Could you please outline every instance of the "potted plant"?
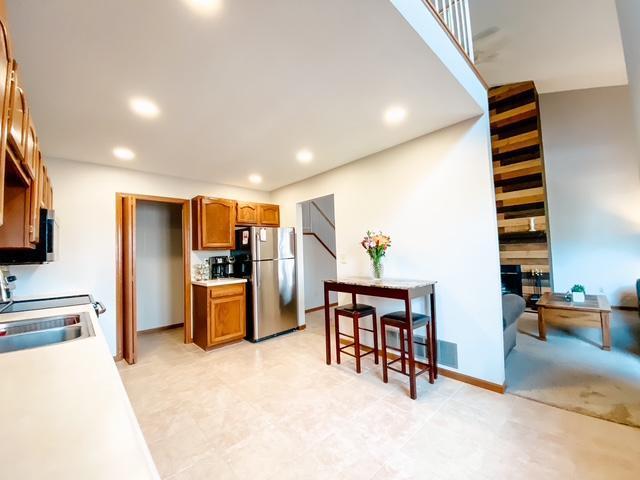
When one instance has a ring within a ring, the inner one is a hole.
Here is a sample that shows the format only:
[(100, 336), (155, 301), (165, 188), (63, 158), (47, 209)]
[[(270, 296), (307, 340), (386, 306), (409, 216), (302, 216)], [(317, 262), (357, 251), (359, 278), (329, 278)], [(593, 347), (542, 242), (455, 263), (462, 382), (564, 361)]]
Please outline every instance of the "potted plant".
[(585, 293), (585, 288), (583, 285), (577, 284), (571, 288), (572, 301), (575, 303), (580, 303), (585, 302), (586, 298)]
[(389, 236), (382, 234), (382, 232), (375, 233), (370, 231), (367, 231), (366, 235), (361, 242), (361, 244), (368, 254), (372, 263), (372, 274), (375, 279), (381, 279), (383, 275), (383, 265), (382, 260), (386, 253), (386, 251), (391, 245), (391, 240)]

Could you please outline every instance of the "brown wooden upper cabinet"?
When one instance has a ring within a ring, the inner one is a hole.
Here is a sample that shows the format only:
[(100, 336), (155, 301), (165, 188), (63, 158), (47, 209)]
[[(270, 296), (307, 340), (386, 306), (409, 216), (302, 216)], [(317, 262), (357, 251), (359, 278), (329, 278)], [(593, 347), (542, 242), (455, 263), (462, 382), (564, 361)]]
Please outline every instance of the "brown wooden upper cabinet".
[(237, 201), (237, 210), (236, 223), (239, 225), (256, 225), (258, 222), (258, 204), (251, 202), (247, 202)]
[(4, 185), (5, 165), (7, 150), (8, 115), (11, 86), (11, 77), (12, 65), (6, 28), (0, 18), (0, 106), (2, 110), (0, 113), (0, 227), (3, 223), (4, 197)]
[(193, 250), (235, 249), (236, 206), (236, 202), (231, 200), (199, 196), (192, 199), (192, 206)]
[(28, 127), (27, 120), (27, 106), (25, 93), (19, 85), (17, 68), (17, 62), (13, 61), (9, 109), (9, 126), (8, 133), (9, 135), (8, 142), (13, 151), (18, 162), (24, 162), (27, 145), (27, 131)]
[(280, 225), (279, 212), (279, 206), (270, 204), (262, 204), (251, 202), (243, 202), (239, 201), (237, 204), (237, 209), (236, 224), (244, 226), (272, 226), (276, 227)]
[(258, 204), (258, 219), (259, 225), (264, 226), (273, 226), (277, 227), (280, 226), (280, 213), (278, 205), (268, 204)]
[(40, 208), (53, 208), (53, 189), (41, 153), (34, 120), (29, 110), (25, 93), (20, 82), (17, 62), (12, 58), (8, 30), (5, 19), (0, 19), (0, 103), (2, 107), (0, 122), (0, 249), (32, 249), (40, 239), (39, 225), (40, 221)]

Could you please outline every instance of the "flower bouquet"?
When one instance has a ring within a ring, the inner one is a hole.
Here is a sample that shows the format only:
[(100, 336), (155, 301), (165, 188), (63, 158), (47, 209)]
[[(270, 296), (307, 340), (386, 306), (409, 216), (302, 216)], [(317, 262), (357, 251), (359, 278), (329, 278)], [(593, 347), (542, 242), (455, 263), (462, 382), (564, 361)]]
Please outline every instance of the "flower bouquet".
[(367, 231), (366, 235), (361, 242), (361, 244), (368, 254), (372, 262), (372, 273), (374, 278), (379, 279), (383, 277), (383, 267), (382, 260), (385, 255), (387, 250), (391, 245), (391, 240), (389, 236), (382, 234), (382, 232), (375, 233), (370, 231)]

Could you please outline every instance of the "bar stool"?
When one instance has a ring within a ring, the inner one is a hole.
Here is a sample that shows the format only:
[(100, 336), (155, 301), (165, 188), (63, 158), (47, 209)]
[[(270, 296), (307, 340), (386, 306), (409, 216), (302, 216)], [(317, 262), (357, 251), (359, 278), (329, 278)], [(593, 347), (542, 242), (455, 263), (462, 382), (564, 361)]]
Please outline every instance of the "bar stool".
[[(335, 335), (337, 363), (341, 363), (340, 354), (344, 353), (355, 358), (356, 366), (356, 372), (361, 374), (361, 358), (372, 353), (374, 354), (374, 360), (375, 364), (379, 364), (378, 349), (378, 334), (376, 310), (373, 306), (362, 304), (354, 303), (336, 307), (335, 312)], [(360, 334), (361, 330), (373, 333), (373, 337), (374, 349), (361, 354)], [(339, 320), (341, 316), (352, 318), (353, 326), (353, 336), (340, 332), (339, 325)], [(372, 316), (372, 329), (365, 328), (360, 325), (360, 319), (367, 316)], [(342, 336), (353, 339), (353, 343), (342, 346), (340, 340)], [(354, 346), (354, 354), (344, 350)]]
[[(434, 384), (434, 367), (435, 361), (433, 357), (435, 340), (431, 327), (431, 317), (420, 313), (411, 313), (411, 323), (407, 319), (406, 312), (398, 311), (381, 316), (383, 371), (383, 381), (388, 384), (388, 369), (401, 373), (409, 377), (410, 381), (410, 394), (412, 399), (417, 399), (416, 384), (416, 377), (426, 372), (429, 372), (429, 383)], [(427, 353), (427, 364), (425, 368), (417, 372), (414, 348), (415, 344), (424, 346)], [(400, 348), (388, 347), (386, 339), (386, 333), (388, 328), (398, 328)], [(415, 342), (413, 330), (426, 326), (426, 343)], [(388, 361), (387, 348), (397, 351), (401, 354), (396, 360)], [(401, 370), (390, 366), (398, 362), (401, 364)]]

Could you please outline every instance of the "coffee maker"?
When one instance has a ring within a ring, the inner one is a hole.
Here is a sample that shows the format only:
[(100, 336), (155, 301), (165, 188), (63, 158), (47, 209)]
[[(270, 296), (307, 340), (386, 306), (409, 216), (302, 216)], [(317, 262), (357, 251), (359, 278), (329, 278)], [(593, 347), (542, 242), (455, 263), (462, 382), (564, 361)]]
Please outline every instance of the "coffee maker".
[(235, 257), (231, 256), (213, 256), (208, 259), (210, 270), (210, 278), (214, 279), (232, 277), (234, 274), (234, 269)]

